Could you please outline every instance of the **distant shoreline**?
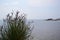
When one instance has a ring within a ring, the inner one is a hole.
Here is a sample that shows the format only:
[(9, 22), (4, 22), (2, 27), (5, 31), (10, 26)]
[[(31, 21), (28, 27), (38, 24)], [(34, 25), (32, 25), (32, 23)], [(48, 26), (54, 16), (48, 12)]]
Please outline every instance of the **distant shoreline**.
[(48, 18), (50, 19), (44, 19), (47, 21), (60, 21), (60, 18), (56, 19)]

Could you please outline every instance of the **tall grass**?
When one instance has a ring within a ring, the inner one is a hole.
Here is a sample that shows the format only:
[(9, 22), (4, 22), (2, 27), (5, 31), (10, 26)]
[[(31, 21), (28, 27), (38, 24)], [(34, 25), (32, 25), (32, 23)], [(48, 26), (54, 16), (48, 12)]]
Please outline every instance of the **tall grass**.
[[(31, 36), (31, 31), (32, 31), (28, 24), (26, 24), (26, 18), (25, 15), (22, 14), (22, 15), (19, 15), (19, 11), (16, 12), (16, 14), (15, 14), (12, 12), (11, 15), (9, 14), (7, 15), (6, 19), (4, 19), (4, 25), (2, 27), (0, 31), (1, 31), (1, 40), (29, 40), (29, 38)], [(15, 15), (15, 16), (14, 16)]]

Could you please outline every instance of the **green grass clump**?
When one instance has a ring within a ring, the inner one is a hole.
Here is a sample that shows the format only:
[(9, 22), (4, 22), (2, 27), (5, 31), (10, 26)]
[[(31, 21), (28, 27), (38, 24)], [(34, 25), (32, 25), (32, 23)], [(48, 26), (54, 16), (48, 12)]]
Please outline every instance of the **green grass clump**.
[(3, 28), (1, 30), (1, 39), (4, 40), (29, 40), (29, 38), (31, 35), (31, 29), (27, 23), (26, 25), (26, 18), (24, 14), (23, 16), (23, 14), (19, 16), (19, 11), (17, 11), (15, 17), (12, 12), (10, 16), (10, 14), (7, 15), (6, 19), (4, 19), (4, 25), (2, 26)]

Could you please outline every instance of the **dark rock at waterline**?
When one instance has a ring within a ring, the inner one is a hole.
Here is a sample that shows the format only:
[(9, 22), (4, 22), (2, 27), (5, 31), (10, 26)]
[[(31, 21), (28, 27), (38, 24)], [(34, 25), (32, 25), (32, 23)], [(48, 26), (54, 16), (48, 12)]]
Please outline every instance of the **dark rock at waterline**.
[(46, 21), (52, 21), (53, 19), (51, 17), (50, 19), (46, 19)]

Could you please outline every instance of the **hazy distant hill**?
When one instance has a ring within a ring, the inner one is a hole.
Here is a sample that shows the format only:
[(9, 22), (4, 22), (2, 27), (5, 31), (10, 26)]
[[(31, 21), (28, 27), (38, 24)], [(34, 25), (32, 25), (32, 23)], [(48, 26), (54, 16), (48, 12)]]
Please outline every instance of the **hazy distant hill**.
[(44, 20), (48, 21), (60, 21), (60, 18), (55, 19), (51, 18), (47, 19)]

